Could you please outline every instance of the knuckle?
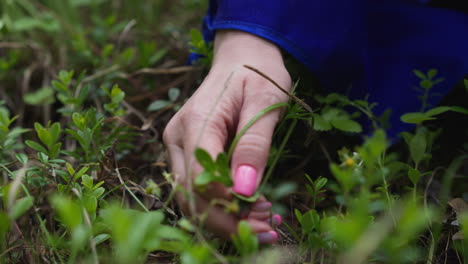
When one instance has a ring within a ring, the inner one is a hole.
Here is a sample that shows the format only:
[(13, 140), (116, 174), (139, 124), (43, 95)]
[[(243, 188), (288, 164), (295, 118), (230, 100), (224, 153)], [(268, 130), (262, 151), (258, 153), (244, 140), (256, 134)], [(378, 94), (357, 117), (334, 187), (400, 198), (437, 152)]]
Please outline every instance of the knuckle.
[(245, 134), (239, 142), (236, 148), (237, 149), (236, 153), (242, 153), (244, 156), (247, 152), (250, 155), (258, 156), (258, 155), (262, 156), (263, 154), (267, 154), (269, 151), (271, 141), (271, 137), (264, 132), (266, 131), (261, 131), (257, 132), (253, 131)]

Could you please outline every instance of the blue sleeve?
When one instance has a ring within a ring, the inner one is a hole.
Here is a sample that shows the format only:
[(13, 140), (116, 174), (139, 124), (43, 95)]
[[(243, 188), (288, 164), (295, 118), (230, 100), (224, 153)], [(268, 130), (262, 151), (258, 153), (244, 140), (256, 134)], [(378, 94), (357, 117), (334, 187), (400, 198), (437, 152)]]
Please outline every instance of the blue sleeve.
[[(209, 12), (204, 20), (204, 36), (208, 41), (213, 39), (215, 31), (219, 29), (233, 29), (245, 31), (267, 39), (278, 45), (295, 57), (318, 76), (323, 86), (331, 91), (346, 92), (353, 98), (362, 98), (368, 95), (371, 102), (378, 102), (375, 114), (382, 114), (388, 107), (393, 109), (390, 121), (392, 125), (391, 136), (412, 127), (400, 122), (399, 118), (403, 113), (419, 111), (421, 105), (418, 98), (419, 93), (415, 88), (420, 81), (413, 73), (414, 69), (426, 71), (432, 68), (439, 68), (439, 75), (446, 79), (432, 89), (434, 93), (445, 94), (468, 73), (468, 15), (444, 9), (428, 8), (426, 0), (288, 0), (277, 1), (259, 0), (254, 1), (242, 0), (211, 0)], [(442, 97), (432, 97), (430, 103), (435, 106)]]

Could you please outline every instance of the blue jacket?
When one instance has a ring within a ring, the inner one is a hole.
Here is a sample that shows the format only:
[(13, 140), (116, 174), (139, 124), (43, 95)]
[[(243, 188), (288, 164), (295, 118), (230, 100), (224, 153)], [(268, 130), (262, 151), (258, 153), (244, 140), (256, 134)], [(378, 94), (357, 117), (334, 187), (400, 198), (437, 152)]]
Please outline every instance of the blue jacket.
[[(392, 108), (390, 136), (412, 127), (400, 122), (400, 116), (405, 113), (419, 111), (421, 106), (418, 96), (422, 94), (415, 89), (419, 84), (419, 79), (412, 71), (418, 69), (424, 72), (432, 68), (438, 68), (440, 77), (446, 79), (432, 89), (432, 93), (445, 94), (468, 73), (468, 15), (463, 13), (450, 10), (430, 7), (422, 0), (252, 0), (211, 0), (208, 13), (204, 20), (203, 34), (207, 41), (213, 40), (215, 29), (235, 29), (245, 31), (272, 41), (294, 56), (319, 77), (322, 85), (330, 91), (346, 93), (353, 98), (363, 98), (368, 94), (370, 102), (378, 102), (375, 112), (379, 115), (388, 108)], [(430, 98), (431, 105), (435, 105), (442, 99), (441, 96)]]

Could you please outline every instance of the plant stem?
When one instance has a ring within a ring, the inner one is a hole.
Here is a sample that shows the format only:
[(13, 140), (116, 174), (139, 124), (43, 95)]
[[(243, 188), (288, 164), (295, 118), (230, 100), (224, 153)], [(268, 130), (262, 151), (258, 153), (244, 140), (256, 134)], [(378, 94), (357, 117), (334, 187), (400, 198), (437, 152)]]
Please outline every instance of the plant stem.
[(291, 135), (297, 123), (297, 119), (293, 119), (293, 120), (286, 133), (277, 152), (272, 162), (263, 178), (262, 183), (259, 189), (262, 190), (268, 181), (272, 174), (277, 162), (278, 162), (279, 158), (285, 147), (287, 142)]
[(232, 156), (233, 153), (237, 144), (241, 138), (254, 123), (262, 117), (268, 113), (279, 108), (283, 107), (287, 107), (289, 105), (286, 103), (276, 103), (262, 110), (255, 115), (242, 129), (236, 136), (232, 142), (228, 152), (228, 160), (231, 160)]

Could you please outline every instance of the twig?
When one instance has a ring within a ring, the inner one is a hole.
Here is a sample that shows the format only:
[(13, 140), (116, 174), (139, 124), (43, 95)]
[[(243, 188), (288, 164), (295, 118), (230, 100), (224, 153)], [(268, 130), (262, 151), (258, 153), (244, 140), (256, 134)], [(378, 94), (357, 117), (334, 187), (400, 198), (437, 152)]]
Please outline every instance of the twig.
[(195, 71), (200, 69), (200, 67), (190, 66), (178, 66), (180, 67), (166, 68), (144, 68), (134, 72), (129, 75), (131, 76), (143, 74), (159, 75), (170, 74), (176, 74), (190, 72)]
[(146, 207), (135, 195), (129, 188), (125, 183), (122, 178), (119, 171), (119, 168), (115, 168), (116, 174), (118, 178), (121, 183), (129, 193), (142, 208), (143, 208), (145, 212), (149, 213), (149, 211)]
[(302, 100), (300, 99), (296, 96), (280, 86), (279, 84), (267, 75), (254, 67), (249, 65), (242, 65), (246, 68), (253, 71), (269, 81), (280, 90), (298, 103), (302, 105), (307, 111), (313, 114), (314, 113), (311, 107)]
[(126, 35), (130, 32), (131, 28), (133, 28), (137, 23), (135, 19), (133, 19), (129, 21), (124, 28), (118, 38), (117, 45), (117, 50), (120, 50), (122, 40), (124, 39)]

